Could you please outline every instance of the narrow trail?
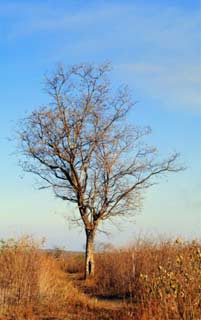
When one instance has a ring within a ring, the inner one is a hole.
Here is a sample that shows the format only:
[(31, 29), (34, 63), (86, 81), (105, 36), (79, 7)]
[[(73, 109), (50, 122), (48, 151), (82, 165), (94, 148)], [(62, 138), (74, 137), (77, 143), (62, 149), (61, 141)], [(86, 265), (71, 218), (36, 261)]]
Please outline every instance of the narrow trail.
[(74, 273), (68, 273), (67, 276), (67, 280), (72, 282), (75, 287), (82, 293), (94, 301), (97, 301), (97, 304), (99, 307), (109, 311), (115, 311), (122, 310), (125, 308), (126, 304), (121, 298), (104, 296), (97, 295), (93, 293), (93, 289), (91, 280), (87, 281), (83, 280), (82, 274)]

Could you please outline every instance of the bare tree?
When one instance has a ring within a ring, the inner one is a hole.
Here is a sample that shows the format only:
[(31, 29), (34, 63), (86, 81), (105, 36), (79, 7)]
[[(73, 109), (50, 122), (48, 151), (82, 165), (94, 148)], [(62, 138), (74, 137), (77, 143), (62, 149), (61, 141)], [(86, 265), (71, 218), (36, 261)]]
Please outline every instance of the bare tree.
[(143, 190), (151, 186), (154, 182), (153, 178), (165, 173), (177, 171), (181, 169), (176, 163), (179, 154), (173, 154), (163, 161), (158, 160), (157, 151), (143, 142), (143, 137), (150, 133), (149, 127), (142, 129), (128, 122), (128, 113), (134, 104), (126, 87), (121, 87), (114, 93), (108, 79), (110, 68), (108, 64), (96, 66), (83, 64), (73, 66), (67, 69), (59, 67), (56, 73), (46, 81), (47, 89), (50, 99), (50, 104), (33, 111), (29, 116), (22, 120), (19, 132), (21, 150), (25, 157), (22, 163), (24, 170), (35, 174), (45, 181), (47, 188), (51, 186), (56, 196), (77, 205), (79, 215), (86, 233), (86, 253), (85, 276), (94, 275), (94, 238), (100, 221), (121, 216), (134, 215), (140, 204), (140, 200)]

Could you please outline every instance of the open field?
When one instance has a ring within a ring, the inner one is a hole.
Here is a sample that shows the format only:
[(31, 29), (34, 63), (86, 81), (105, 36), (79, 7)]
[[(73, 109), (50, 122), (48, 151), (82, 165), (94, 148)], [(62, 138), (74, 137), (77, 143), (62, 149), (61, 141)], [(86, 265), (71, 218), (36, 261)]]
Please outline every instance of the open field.
[(0, 219), (1, 223), (0, 244), (0, 320), (201, 320), (201, 150), (200, 146), (201, 128), (201, 44), (200, 40), (201, 22), (201, 0), (58, 0), (0, 0), (0, 68), (1, 72), (0, 143)]
[(41, 250), (34, 241), (25, 238), (18, 241), (12, 240), (1, 242), (0, 257), (0, 320), (72, 320), (76, 319), (107, 320), (124, 320), (128, 319), (145, 320), (153, 319), (158, 320), (169, 320), (173, 319), (194, 320), (200, 319), (201, 299), (201, 245), (199, 241), (181, 243), (180, 239), (174, 242), (164, 241), (158, 244), (150, 241), (141, 241), (128, 248), (117, 249), (106, 247), (96, 253), (96, 273), (95, 278), (83, 281), (84, 257), (81, 253), (75, 254), (59, 250), (48, 252)]

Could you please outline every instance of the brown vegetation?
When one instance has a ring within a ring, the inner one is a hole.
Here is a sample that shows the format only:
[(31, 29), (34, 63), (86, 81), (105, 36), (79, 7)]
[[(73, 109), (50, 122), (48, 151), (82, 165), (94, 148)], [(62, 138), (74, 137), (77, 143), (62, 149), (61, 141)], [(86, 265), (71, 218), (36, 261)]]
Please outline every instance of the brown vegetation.
[(0, 319), (32, 320), (43, 319), (55, 320), (82, 319), (94, 319), (105, 320), (109, 319), (164, 320), (180, 319), (187, 320), (196, 320), (200, 318), (201, 297), (201, 246), (200, 242), (183, 243), (178, 240), (174, 242), (166, 241), (156, 243), (149, 241), (140, 241), (130, 248), (116, 249), (106, 248), (96, 253), (97, 272), (95, 278), (84, 281), (84, 255), (80, 253), (70, 253), (60, 250), (49, 252), (40, 249), (32, 240), (25, 238), (18, 241), (11, 240), (1, 242), (0, 253)]
[(140, 242), (136, 245), (128, 249), (108, 251), (100, 253), (97, 257), (98, 271), (94, 286), (95, 294), (110, 296), (117, 296), (122, 298), (128, 302), (129, 306), (136, 311), (140, 319), (155, 319), (159, 320), (180, 319), (192, 320), (201, 318), (201, 247), (200, 243), (194, 241), (190, 243), (183, 243), (178, 240), (176, 242), (164, 241), (159, 244), (148, 242)]
[(73, 286), (70, 281), (66, 281), (66, 275), (61, 269), (56, 259), (49, 254), (40, 250), (32, 240), (26, 238), (19, 241), (10, 240), (7, 242), (2, 242), (0, 253), (0, 314), (7, 319), (25, 319), (29, 320), (36, 319), (68, 319), (68, 312), (73, 313), (76, 305), (80, 308), (88, 308), (88, 299)]

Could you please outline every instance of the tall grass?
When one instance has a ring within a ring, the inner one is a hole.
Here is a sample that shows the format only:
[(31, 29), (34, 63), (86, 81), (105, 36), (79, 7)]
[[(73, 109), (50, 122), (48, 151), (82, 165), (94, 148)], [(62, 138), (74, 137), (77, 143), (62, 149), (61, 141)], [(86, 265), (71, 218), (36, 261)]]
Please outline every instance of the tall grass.
[(96, 257), (97, 272), (93, 289), (95, 294), (98, 295), (122, 297), (129, 307), (134, 309), (140, 318), (148, 319), (167, 320), (178, 319), (193, 320), (201, 318), (201, 247), (200, 243), (194, 241), (190, 243), (183, 243), (178, 240), (174, 242), (170, 241), (165, 241), (158, 244), (150, 241), (144, 241), (140, 242), (134, 246), (126, 249), (119, 249), (100, 252)]
[(39, 252), (30, 240), (28, 243), (27, 239), (22, 239), (18, 242), (12, 240), (6, 241), (8, 242), (1, 241), (0, 254), (0, 307), (1, 313), (12, 313), (16, 306), (20, 309), (21, 305), (25, 308), (36, 303), (38, 298), (38, 273), (40, 256)]
[(42, 319), (42, 315), (49, 316), (63, 317), (68, 315), (77, 304), (82, 306), (87, 305), (87, 298), (76, 289), (70, 282), (66, 280), (66, 274), (61, 270), (57, 260), (50, 255), (40, 250), (37, 244), (32, 240), (28, 238), (24, 238), (18, 241), (10, 240), (6, 242), (2, 241), (0, 248), (0, 316), (4, 316), (9, 319), (25, 319), (29, 320), (34, 319)]
[(96, 277), (88, 282), (81, 280), (81, 274), (83, 274), (84, 258), (83, 254), (68, 253), (62, 250), (57, 250), (49, 252), (40, 249), (32, 239), (24, 238), (18, 241), (12, 240), (0, 242), (0, 319), (17, 320), (41, 320), (45, 319), (64, 320), (82, 319), (101, 320), (182, 320), (196, 320), (201, 319), (201, 242), (162, 241), (158, 243), (151, 241), (140, 241), (131, 247), (118, 249), (105, 248), (96, 253)]

